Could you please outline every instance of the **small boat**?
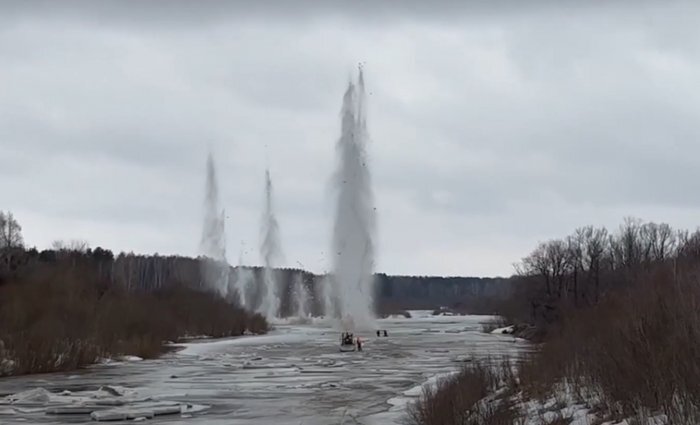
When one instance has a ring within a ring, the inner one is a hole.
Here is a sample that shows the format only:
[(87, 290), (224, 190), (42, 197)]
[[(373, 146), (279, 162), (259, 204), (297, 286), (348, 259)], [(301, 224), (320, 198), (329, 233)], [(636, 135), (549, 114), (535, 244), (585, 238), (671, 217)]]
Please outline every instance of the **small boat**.
[(356, 351), (356, 344), (352, 333), (345, 332), (341, 335), (340, 352), (347, 352)]
[(349, 352), (356, 351), (356, 346), (353, 344), (344, 344), (340, 345), (340, 351), (343, 352)]

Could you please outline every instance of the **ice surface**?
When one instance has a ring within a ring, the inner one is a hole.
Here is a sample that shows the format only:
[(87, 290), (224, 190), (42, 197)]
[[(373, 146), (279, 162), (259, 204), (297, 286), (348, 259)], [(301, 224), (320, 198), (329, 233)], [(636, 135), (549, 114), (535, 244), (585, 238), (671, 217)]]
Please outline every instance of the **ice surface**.
[[(180, 406), (181, 412), (165, 418), (168, 424), (237, 424), (242, 425), (266, 423), (319, 425), (338, 424), (345, 414), (346, 423), (379, 424), (398, 423), (405, 413), (405, 405), (419, 396), (422, 384), (434, 384), (440, 375), (457, 370), (460, 364), (454, 359), (521, 354), (530, 347), (527, 343), (481, 332), (481, 324), (491, 318), (482, 316), (433, 317), (430, 311), (411, 311), (412, 319), (381, 319), (376, 322), (378, 329), (387, 329), (389, 337), (376, 337), (373, 331), (360, 335), (365, 342), (362, 352), (340, 353), (338, 349), (339, 335), (326, 321), (316, 321), (308, 325), (280, 324), (269, 334), (211, 341), (199, 341), (176, 345), (182, 348), (159, 359), (101, 365), (68, 374), (61, 373), (0, 379), (0, 394), (15, 394), (9, 397), (0, 397), (0, 424), (36, 423), (90, 423), (89, 414), (63, 415), (46, 415), (49, 409), (91, 406), (102, 412), (131, 412), (135, 416), (148, 418), (148, 410), (159, 404)], [(40, 401), (25, 404), (10, 401), (19, 396)], [(108, 405), (115, 400), (123, 401), (123, 405)], [(146, 419), (147, 423), (158, 419)]]
[(11, 403), (21, 403), (19, 404), (35, 403), (40, 404), (49, 402), (51, 398), (51, 393), (43, 388), (37, 388), (25, 391), (15, 394), (8, 396), (6, 400)]
[[(208, 408), (208, 406), (172, 401), (158, 401), (156, 397), (141, 397), (137, 391), (125, 387), (104, 385), (95, 390), (88, 390), (52, 392), (42, 387), (35, 388), (10, 395), (0, 401), (0, 405), (11, 406), (11, 408), (0, 408), (0, 418), (8, 417), (7, 423), (31, 420), (37, 422), (61, 422), (64, 417), (71, 422), (78, 422), (81, 417), (86, 423), (91, 420), (100, 421), (117, 421), (141, 419), (148, 419), (158, 416), (199, 412)], [(45, 414), (45, 417), (38, 417), (39, 414)]]

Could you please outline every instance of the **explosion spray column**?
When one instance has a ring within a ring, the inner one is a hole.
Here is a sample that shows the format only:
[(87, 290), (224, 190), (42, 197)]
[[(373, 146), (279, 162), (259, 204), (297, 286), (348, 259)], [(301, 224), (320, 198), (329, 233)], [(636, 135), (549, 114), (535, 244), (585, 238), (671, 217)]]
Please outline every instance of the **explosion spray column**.
[(280, 305), (280, 299), (276, 272), (274, 269), (279, 263), (282, 256), (279, 237), (279, 226), (274, 213), (272, 198), (272, 191), (273, 189), (269, 170), (266, 170), (265, 179), (265, 205), (262, 220), (260, 254), (264, 262), (262, 293), (262, 302), (258, 311), (268, 319), (272, 319), (278, 316)]
[(374, 254), (375, 211), (366, 151), (368, 136), (366, 122), (364, 74), (360, 68), (357, 86), (350, 82), (344, 96), (341, 117), (341, 136), (337, 143), (338, 167), (335, 177), (335, 185), (337, 189), (337, 203), (333, 239), (333, 270), (331, 279), (338, 308), (336, 315), (342, 327), (349, 330), (369, 329), (373, 328), (374, 317), (372, 305)]
[(226, 259), (225, 220), (225, 214), (223, 210), (219, 210), (219, 191), (215, 165), (210, 152), (207, 159), (207, 173), (206, 177), (204, 209), (205, 210), (200, 247), (200, 252), (204, 256), (200, 264), (201, 274), (206, 288), (216, 292), (223, 297), (227, 297), (229, 281), (229, 266)]

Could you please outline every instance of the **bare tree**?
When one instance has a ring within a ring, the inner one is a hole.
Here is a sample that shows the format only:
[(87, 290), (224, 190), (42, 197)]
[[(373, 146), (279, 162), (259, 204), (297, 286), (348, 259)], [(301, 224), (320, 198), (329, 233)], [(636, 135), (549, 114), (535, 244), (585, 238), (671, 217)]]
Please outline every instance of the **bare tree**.
[(547, 257), (547, 244), (541, 243), (528, 257), (523, 258), (520, 273), (524, 275), (539, 275), (544, 279), (546, 292), (549, 297), (552, 294), (551, 287), (551, 282), (552, 272), (550, 264)]
[(670, 225), (664, 223), (658, 224), (656, 243), (653, 249), (654, 255), (657, 260), (664, 261), (670, 257), (676, 256), (678, 242), (676, 234)]
[(618, 237), (622, 258), (621, 256), (622, 265), (629, 269), (633, 268), (641, 263), (643, 254), (643, 250), (641, 234), (642, 225), (640, 219), (630, 217), (624, 218), (624, 221), (620, 228), (620, 233)]
[(648, 269), (655, 260), (654, 248), (658, 243), (658, 224), (651, 222), (642, 224), (639, 229), (640, 249), (640, 260)]
[(23, 238), (21, 232), (22, 228), (14, 217), (12, 213), (0, 211), (0, 249), (20, 248), (24, 246)]
[(557, 283), (557, 297), (561, 298), (568, 266), (567, 259), (567, 247), (564, 241), (557, 239), (558, 240), (553, 240), (546, 244), (546, 258), (551, 271), (553, 280)]
[(584, 266), (583, 260), (585, 247), (586, 229), (584, 228), (577, 228), (572, 236), (566, 238), (567, 250), (567, 258), (566, 260), (571, 273), (571, 278), (573, 286), (572, 291), (574, 295), (574, 301), (575, 305), (578, 305), (579, 299), (579, 284), (580, 274), (583, 272)]
[(56, 251), (63, 251), (79, 253), (86, 253), (89, 248), (89, 243), (86, 241), (78, 239), (74, 239), (69, 241), (58, 240), (52, 241), (52, 248)]
[(700, 229), (691, 234), (687, 231), (683, 231), (678, 233), (678, 256), (687, 259), (691, 259), (700, 258)]
[(600, 295), (601, 270), (603, 262), (608, 244), (608, 231), (604, 227), (598, 228), (594, 228), (591, 226), (586, 228), (585, 233), (585, 244), (584, 267), (588, 269), (589, 275), (592, 279), (594, 283), (594, 298), (597, 303)]

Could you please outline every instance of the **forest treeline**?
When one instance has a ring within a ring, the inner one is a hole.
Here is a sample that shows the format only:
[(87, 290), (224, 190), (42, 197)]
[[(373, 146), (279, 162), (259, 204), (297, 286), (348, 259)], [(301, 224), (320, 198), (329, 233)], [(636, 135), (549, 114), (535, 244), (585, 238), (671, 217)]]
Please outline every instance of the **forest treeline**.
[(245, 311), (217, 295), (199, 288), (199, 277), (188, 273), (198, 268), (178, 268), (185, 264), (196, 264), (195, 260), (154, 257), (150, 260), (131, 255), (114, 256), (110, 251), (100, 248), (90, 249), (83, 243), (58, 244), (51, 250), (25, 249), (21, 234), (21, 227), (12, 215), (0, 212), (0, 375), (47, 372), (74, 369), (108, 358), (130, 355), (146, 358), (158, 356), (167, 348), (166, 343), (188, 336), (201, 335), (220, 337), (266, 332), (268, 325), (262, 316)]
[[(523, 422), (525, 413), (517, 408), (531, 402), (552, 406), (575, 405), (589, 410), (588, 422), (679, 424), (700, 424), (700, 298), (700, 231), (675, 230), (670, 226), (627, 217), (616, 230), (590, 226), (577, 229), (568, 236), (541, 243), (517, 265), (518, 276), (513, 278), (513, 295), (498, 308), (510, 323), (516, 323), (516, 334), (536, 338), (542, 343), (534, 354), (519, 362), (514, 372), (500, 364), (490, 370), (482, 365), (472, 365), (424, 396), (410, 411), (409, 423), (424, 425), (456, 423), (503, 424)], [(570, 423), (574, 419), (557, 412), (543, 423)], [(483, 402), (484, 394), (499, 401), (490, 405)], [(453, 406), (448, 409), (434, 410), (434, 406)]]
[[(35, 248), (25, 248), (21, 235), (21, 228), (11, 215), (3, 214), (7, 218), (1, 222), (3, 233), (9, 236), (0, 240), (0, 285), (37, 266), (61, 262), (89, 264), (100, 280), (130, 292), (150, 292), (163, 290), (174, 284), (198, 290), (207, 290), (208, 288), (201, 270), (201, 259), (181, 256), (143, 255), (122, 252), (116, 254), (110, 250), (100, 247), (92, 248), (82, 241), (55, 242), (51, 248), (39, 251)], [(439, 306), (447, 306), (462, 312), (477, 313), (493, 313), (500, 302), (508, 297), (512, 289), (511, 280), (506, 278), (451, 277), (429, 276), (393, 276), (379, 272), (375, 277), (376, 281), (374, 298), (377, 310), (381, 313), (413, 308), (433, 309)], [(294, 268), (282, 268), (275, 271), (281, 294), (281, 314), (285, 316), (291, 314), (295, 279), (299, 277), (312, 295), (311, 311), (316, 315), (322, 314), (321, 293), (322, 282), (325, 276)], [(239, 267), (230, 267), (228, 275), (229, 294), (233, 295), (236, 279), (240, 278)], [(244, 275), (253, 279), (253, 286), (262, 279), (262, 267), (242, 267), (248, 272)], [(236, 302), (234, 295), (229, 301)]]

